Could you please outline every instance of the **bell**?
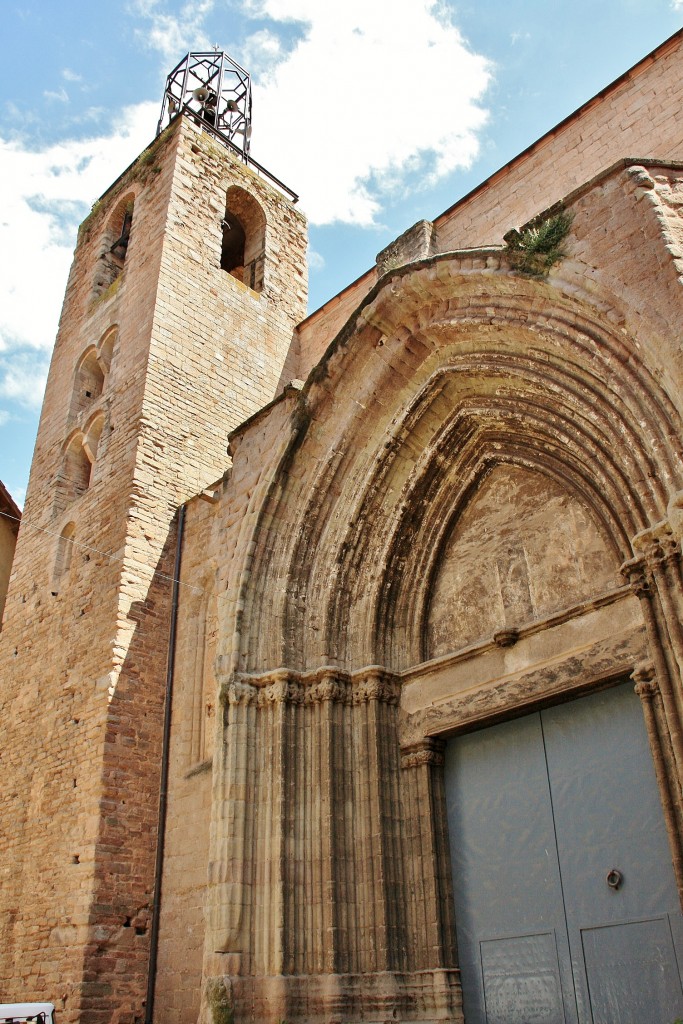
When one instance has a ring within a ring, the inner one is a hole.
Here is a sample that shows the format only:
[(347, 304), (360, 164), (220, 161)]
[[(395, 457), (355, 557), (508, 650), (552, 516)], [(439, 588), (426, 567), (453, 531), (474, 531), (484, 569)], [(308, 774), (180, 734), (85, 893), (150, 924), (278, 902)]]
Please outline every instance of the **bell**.
[(132, 221), (132, 210), (126, 210), (123, 221), (120, 237), (114, 242), (109, 251), (121, 260), (125, 259), (130, 237)]

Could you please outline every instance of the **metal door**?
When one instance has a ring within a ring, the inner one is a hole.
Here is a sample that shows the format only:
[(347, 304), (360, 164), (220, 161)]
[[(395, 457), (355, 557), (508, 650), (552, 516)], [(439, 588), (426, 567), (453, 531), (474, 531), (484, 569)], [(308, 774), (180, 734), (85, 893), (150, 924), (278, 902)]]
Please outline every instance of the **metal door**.
[(627, 684), (449, 741), (446, 757), (446, 787), (458, 941), (466, 1024), (670, 1024), (683, 1014), (683, 994), (676, 953), (683, 955), (683, 927), (656, 781), (639, 700)]

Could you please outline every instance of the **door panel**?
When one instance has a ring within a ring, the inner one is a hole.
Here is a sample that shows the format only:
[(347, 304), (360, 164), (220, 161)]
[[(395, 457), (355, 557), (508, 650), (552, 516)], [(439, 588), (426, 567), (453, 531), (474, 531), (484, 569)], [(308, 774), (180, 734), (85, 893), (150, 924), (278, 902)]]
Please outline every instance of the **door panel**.
[[(537, 1024), (556, 1024), (558, 1017), (555, 1007), (549, 1004), (545, 1016), (539, 1016), (532, 990), (547, 987), (547, 956), (539, 957), (536, 975), (527, 975), (527, 984), (521, 985), (518, 951), (528, 936), (555, 935), (563, 1012), (560, 1022), (576, 1022), (571, 970), (542, 732), (538, 714), (464, 736), (448, 744), (446, 755), (446, 785), (460, 965), (462, 973), (466, 1021), (488, 1023), (501, 1017), (486, 1018), (483, 965), (496, 977), (488, 976), (486, 988), (495, 987), (494, 1005), (498, 1007), (502, 990), (519, 992), (514, 1012), (524, 1021), (526, 1012)], [(510, 953), (503, 964), (499, 956), (494, 967), (484, 955), (485, 945), (503, 939)]]
[(480, 948), (486, 1018), (489, 1024), (565, 1024), (556, 942), (554, 932), (494, 940), (481, 941)]
[[(617, 923), (623, 928), (600, 931), (600, 946), (606, 963), (625, 954), (626, 936), (645, 935), (644, 926), (626, 927), (627, 922), (678, 912), (678, 898), (653, 764), (651, 759), (640, 701), (630, 683), (543, 711), (541, 721), (544, 736), (569, 937), (580, 1008), (589, 1001), (581, 937), (582, 931)], [(666, 1024), (682, 1013), (680, 984), (675, 1002), (669, 1002)], [(617, 890), (606, 883), (609, 871), (618, 870), (623, 878)], [(607, 943), (613, 939), (618, 946), (609, 954)], [(631, 960), (641, 955), (634, 945)], [(590, 942), (599, 941), (596, 932)]]
[[(675, 952), (683, 930), (663, 818), (640, 705), (630, 683), (454, 740), (446, 748), (446, 785), (459, 951), (467, 1024), (521, 1021), (537, 1024), (618, 1024), (646, 1020), (651, 1024), (669, 1024), (683, 1012), (683, 996)], [(616, 890), (607, 884), (607, 874), (615, 868), (623, 879)]]
[(670, 926), (667, 918), (582, 930), (582, 943), (594, 1024), (642, 1024), (645, 1020), (670, 1023), (681, 1015), (681, 988)]

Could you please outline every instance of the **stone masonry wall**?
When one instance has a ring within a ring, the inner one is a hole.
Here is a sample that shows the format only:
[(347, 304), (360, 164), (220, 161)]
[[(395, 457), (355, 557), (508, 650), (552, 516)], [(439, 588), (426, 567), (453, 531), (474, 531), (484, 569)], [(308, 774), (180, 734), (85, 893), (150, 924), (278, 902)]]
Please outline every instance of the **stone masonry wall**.
[[(138, 165), (83, 224), (68, 284), (43, 407), (0, 645), (1, 706), (5, 733), (1, 819), (2, 903), (3, 937), (0, 972), (5, 998), (53, 999), (66, 1021), (77, 1019), (84, 1003), (100, 998), (99, 980), (84, 976), (84, 950), (96, 938), (98, 926), (91, 915), (103, 786), (102, 773), (106, 721), (126, 649), (118, 634), (118, 593), (145, 372), (146, 354), (160, 255), (153, 242), (162, 234), (172, 175), (172, 159), (161, 173), (151, 174), (151, 165)], [(95, 285), (111, 212), (123, 197), (136, 199), (134, 231), (121, 275), (98, 296)], [(91, 418), (102, 414), (105, 420), (88, 489), (58, 501), (65, 473), (64, 448), (75, 434), (76, 450)], [(108, 337), (116, 337), (100, 396), (93, 392), (81, 412), (73, 415), (78, 363), (86, 352)], [(68, 572), (55, 579), (60, 536), (70, 523), (74, 526)], [(163, 162), (168, 144), (160, 143), (154, 157)]]
[(364, 275), (311, 314), (296, 330), (299, 344), (299, 360), (295, 371), (289, 376), (305, 379), (313, 366), (321, 359), (327, 347), (342, 328), (365, 297), (378, 280), (377, 268), (373, 268)]
[(212, 785), (212, 759), (217, 708), (215, 664), (218, 625), (217, 620), (218, 560), (225, 543), (225, 532), (217, 520), (218, 499), (225, 487), (222, 481), (213, 489), (188, 503), (185, 523), (175, 656), (172, 723), (169, 769), (169, 795), (161, 901), (161, 923), (154, 1016), (171, 1024), (196, 1020), (198, 1016), (205, 931), (204, 927)]
[[(305, 222), (298, 212), (188, 119), (176, 123), (111, 189), (82, 228), (50, 374), (0, 650), (1, 703), (6, 730), (1, 838), (3, 943), (0, 972), (4, 998), (51, 998), (65, 1021), (134, 1021), (143, 1014), (158, 798), (160, 746), (174, 543), (173, 518), (177, 505), (219, 475), (227, 464), (226, 432), (273, 397), (295, 325), (305, 310)], [(219, 269), (225, 191), (233, 183), (248, 190), (263, 205), (267, 223), (263, 290), (258, 294)], [(123, 268), (111, 283), (98, 284), (103, 248), (108, 279), (117, 272), (108, 255), (112, 220), (134, 199), (133, 226)], [(79, 376), (78, 368), (91, 347), (104, 368), (101, 395), (98, 371)], [(73, 391), (86, 378), (96, 383), (81, 411)], [(82, 452), (97, 450), (89, 487)], [(107, 363), (112, 327), (117, 328), (110, 368)], [(70, 563), (57, 581), (55, 566)]]
[[(197, 544), (218, 567), (218, 694), (222, 702), (214, 764), (202, 1021), (215, 1021), (216, 992), (237, 1021), (423, 1019), (461, 1020), (441, 792), (442, 733), (487, 716), (508, 714), (627, 672), (646, 655), (659, 659), (666, 700), (679, 685), (683, 655), (677, 614), (682, 604), (677, 549), (665, 516), (682, 485), (680, 344), (674, 328), (680, 303), (680, 170), (654, 163), (615, 170), (573, 196), (566, 256), (545, 279), (528, 278), (510, 266), (502, 249), (442, 255), (393, 271), (308, 380), (232, 434), (233, 467), (216, 506), (202, 512), (186, 542), (190, 566), (199, 565)], [(649, 546), (653, 574), (637, 593), (652, 603), (651, 626), (616, 573), (642, 542)], [(469, 573), (452, 571), (463, 551), (449, 556), (449, 531), (468, 507), (475, 517)], [(671, 801), (672, 849), (680, 859), (680, 784), (671, 762), (663, 758), (662, 797)], [(457, 597), (475, 608), (475, 632), (459, 637), (449, 602)], [(661, 720), (661, 751), (681, 738), (676, 702)], [(170, 1004), (174, 1024), (194, 1020), (195, 1006), (186, 1011), (179, 972)], [(490, 557), (505, 585), (475, 590)], [(472, 496), (486, 499), (486, 480), (502, 488), (491, 501), (492, 524)], [(524, 502), (546, 521), (523, 534)], [(171, 935), (174, 908), (168, 911), (166, 941), (175, 943), (179, 965), (184, 938)], [(176, 829), (189, 802), (178, 785)], [(449, 598), (441, 611), (431, 603), (434, 591)], [(166, 875), (183, 881), (180, 857)], [(523, 465), (519, 492), (509, 465)], [(444, 631), (434, 636), (435, 613)]]
[[(253, 513), (269, 483), (277, 451), (288, 435), (287, 420), (298, 393), (295, 387), (288, 387), (268, 412), (252, 421), (250, 455), (240, 461), (238, 473), (231, 470), (216, 484), (187, 504), (183, 549), (174, 678), (168, 808), (161, 905), (161, 925), (155, 999), (155, 1018), (183, 1024), (198, 1020), (206, 930), (209, 834), (212, 812), (213, 757), (215, 736), (222, 733), (216, 658), (226, 661), (225, 643), (219, 653), (220, 629), (238, 614), (240, 575), (253, 528)], [(206, 953), (211, 956), (210, 936)], [(241, 442), (233, 440), (231, 450)]]
[[(63, 1022), (134, 1024), (142, 1018), (147, 966), (176, 508), (225, 473), (227, 433), (274, 398), (289, 375), (304, 378), (377, 279), (374, 269), (294, 331), (305, 310), (305, 223), (296, 209), (188, 118), (176, 122), (109, 191), (82, 228), (53, 357), (0, 645), (0, 711), (5, 725), (0, 802), (0, 982), (4, 998), (54, 999)], [(380, 765), (395, 769), (396, 692), (385, 678), (305, 677), (333, 659), (355, 665), (411, 666), (413, 616), (405, 611), (406, 641), (395, 624), (395, 608), (411, 610), (413, 597), (397, 569), (385, 617), (365, 613), (369, 578), (377, 582), (387, 567), (377, 559), (373, 575), (353, 570), (359, 522), (369, 558), (386, 547), (370, 538), (365, 523), (394, 521), (369, 483), (362, 508), (334, 504), (355, 497), (375, 464), (387, 478), (386, 492), (399, 496), (419, 446), (401, 461), (386, 443), (388, 377), (397, 375), (396, 411), (412, 400), (415, 364), (447, 343), (427, 325), (416, 342), (406, 329), (435, 296), (453, 318), (452, 298), (473, 289), (472, 325), (480, 314), (494, 342), (497, 328), (486, 306), (496, 288), (502, 311), (521, 303), (523, 327), (505, 325), (505, 341), (526, 354), (527, 321), (533, 314), (549, 322), (561, 306), (598, 325), (606, 352), (622, 331), (638, 341), (644, 391), (664, 426), (642, 440), (645, 448), (665, 453), (655, 475), (624, 463), (644, 496), (614, 503), (626, 539), (662, 515), (681, 480), (673, 403), (680, 404), (680, 353), (662, 309), (677, 308), (681, 252), (680, 184), (669, 168), (632, 169), (578, 198), (568, 259), (546, 283), (531, 285), (509, 271), (501, 253), (439, 259), (383, 291), (299, 402), (294, 388), (235, 439), (236, 465), (215, 489), (219, 501), (196, 499), (188, 506), (179, 620), (157, 1014), (190, 1024), (200, 1001), (205, 864), (210, 860), (213, 921), (204, 953), (204, 978), (234, 977), (240, 1003), (276, 1020), (310, 1004), (305, 990), (268, 1004), (271, 977), (291, 972), (415, 970), (451, 964), (447, 922), (438, 936), (399, 921), (415, 939), (409, 958), (402, 962), (390, 915), (404, 911), (388, 890), (377, 903), (378, 929), (365, 922), (366, 902), (358, 901), (359, 947), (350, 926), (341, 942), (322, 895), (316, 904), (320, 944), (304, 948), (306, 878), (278, 875), (294, 824), (274, 758), (296, 750), (302, 830), (312, 864), (336, 865), (336, 854), (316, 822), (337, 820), (331, 809), (353, 784), (370, 850), (384, 843)], [(682, 157), (680, 34), (630, 75), (436, 221), (439, 252), (492, 242), (627, 153)], [(262, 291), (254, 290), (219, 268), (226, 190), (238, 185), (262, 205), (266, 220)], [(346, 751), (347, 712), (328, 709), (329, 701), (364, 717), (377, 763), (367, 771), (361, 743), (352, 784), (322, 764), (330, 735)], [(209, 837), (210, 762), (218, 685), (230, 702), (224, 724), (245, 742), (224, 744), (214, 770), (213, 820)], [(109, 258), (114, 226), (134, 202), (132, 236), (122, 268)], [(312, 424), (303, 457), (292, 440), (316, 400), (333, 410)], [(358, 896), (355, 874), (332, 874), (344, 914)], [(330, 800), (319, 808), (304, 786), (322, 766)], [(362, 873), (370, 862), (350, 839), (341, 859)], [(415, 529), (441, 509), (430, 499), (412, 519)], [(347, 352), (360, 353), (346, 375), (332, 379)], [(334, 626), (347, 615), (349, 629), (321, 632), (322, 612)], [(626, 367), (618, 357), (606, 380), (621, 383)], [(644, 285), (639, 262), (644, 243), (652, 258)], [(363, 641), (362, 624), (377, 624), (379, 640)], [(300, 529), (296, 559), (286, 560), (294, 535), (290, 522)], [(432, 884), (431, 907), (446, 904), (426, 875), (418, 884)], [(239, 671), (257, 666), (263, 678), (241, 681)], [(249, 805), (242, 754), (249, 756)], [(306, 747), (315, 716), (317, 747)], [(257, 715), (263, 743), (252, 746)], [(447, 414), (435, 404), (434, 425)], [(284, 943), (279, 921), (291, 923)], [(282, 455), (282, 482), (273, 474)], [(262, 978), (251, 990), (248, 972)]]

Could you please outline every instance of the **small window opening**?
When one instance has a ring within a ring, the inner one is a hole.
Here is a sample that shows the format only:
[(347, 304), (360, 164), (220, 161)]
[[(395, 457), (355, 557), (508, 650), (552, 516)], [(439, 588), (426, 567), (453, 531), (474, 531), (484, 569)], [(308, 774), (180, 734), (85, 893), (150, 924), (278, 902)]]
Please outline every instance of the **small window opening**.
[(227, 190), (225, 215), (222, 224), (222, 244), (220, 266), (229, 274), (256, 291), (262, 291), (264, 283), (265, 247), (265, 216), (262, 209), (254, 197), (241, 188), (234, 186)]
[(243, 275), (245, 246), (246, 237), (244, 229), (235, 215), (227, 214), (223, 222), (223, 239), (221, 257), (221, 268), (241, 280)]
[(107, 374), (110, 371), (112, 362), (114, 347), (119, 329), (115, 326), (108, 329), (103, 336), (98, 345), (98, 358), (100, 365)]
[(133, 197), (129, 196), (118, 204), (108, 223), (103, 236), (100, 254), (96, 265), (94, 285), (95, 297), (106, 291), (118, 277), (123, 269), (132, 233), (134, 208)]
[(129, 243), (132, 221), (132, 203), (130, 208), (126, 208), (120, 236), (110, 247), (110, 252), (116, 257), (124, 261)]
[(69, 414), (69, 419), (73, 420), (89, 407), (103, 392), (105, 375), (104, 371), (94, 347), (91, 347), (81, 359), (76, 370)]
[(67, 487), (68, 497), (75, 499), (85, 492), (89, 487), (92, 465), (84, 449), (82, 441), (82, 435), (79, 434), (72, 442), (67, 450), (64, 462), (64, 474)]
[(64, 453), (61, 470), (57, 476), (53, 509), (54, 516), (61, 514), (69, 505), (83, 494), (89, 488), (92, 470), (92, 463), (84, 447), (84, 438), (81, 432), (77, 431), (71, 439)]
[(75, 523), (71, 522), (64, 527), (58, 541), (53, 576), (53, 581), (51, 590), (52, 594), (56, 596), (60, 588), (64, 585), (65, 579), (69, 573), (72, 561), (75, 532)]

